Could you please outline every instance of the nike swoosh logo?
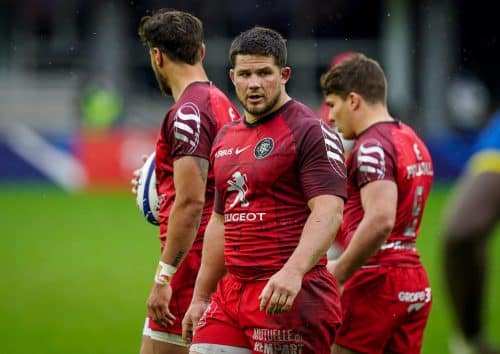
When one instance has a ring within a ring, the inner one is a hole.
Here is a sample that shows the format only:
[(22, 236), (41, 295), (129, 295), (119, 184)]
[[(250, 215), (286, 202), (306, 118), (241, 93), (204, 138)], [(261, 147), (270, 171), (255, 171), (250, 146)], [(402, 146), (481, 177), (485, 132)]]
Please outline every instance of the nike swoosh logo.
[(235, 153), (237, 155), (248, 149), (251, 146), (249, 145), (246, 146), (240, 149), (238, 148), (236, 148)]

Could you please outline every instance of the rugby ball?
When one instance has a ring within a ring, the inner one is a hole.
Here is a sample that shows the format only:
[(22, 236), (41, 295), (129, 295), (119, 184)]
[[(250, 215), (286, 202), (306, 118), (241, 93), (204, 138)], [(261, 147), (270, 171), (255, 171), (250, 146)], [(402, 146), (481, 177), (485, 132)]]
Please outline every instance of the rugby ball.
[(156, 185), (155, 162), (155, 152), (153, 152), (145, 162), (141, 169), (137, 187), (136, 202), (141, 212), (148, 222), (154, 225), (159, 225), (159, 219), (160, 199), (157, 192)]

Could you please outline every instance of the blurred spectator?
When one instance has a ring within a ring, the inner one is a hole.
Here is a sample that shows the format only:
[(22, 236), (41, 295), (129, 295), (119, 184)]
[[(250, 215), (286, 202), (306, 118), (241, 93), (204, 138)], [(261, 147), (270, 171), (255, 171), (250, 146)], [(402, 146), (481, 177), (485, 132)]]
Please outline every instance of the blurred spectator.
[(456, 186), (452, 199), (446, 209), (450, 213), (445, 221), (444, 234), (445, 249), (444, 254), (445, 275), (450, 297), (450, 303), (456, 319), (458, 333), (450, 342), (451, 354), (489, 354), (500, 353), (499, 348), (493, 348), (486, 342), (484, 337), (485, 333), (483, 316), (486, 304), (485, 294), (488, 257), (488, 245), (494, 229), (500, 219), (500, 110), (492, 118), (479, 136), (467, 169)]

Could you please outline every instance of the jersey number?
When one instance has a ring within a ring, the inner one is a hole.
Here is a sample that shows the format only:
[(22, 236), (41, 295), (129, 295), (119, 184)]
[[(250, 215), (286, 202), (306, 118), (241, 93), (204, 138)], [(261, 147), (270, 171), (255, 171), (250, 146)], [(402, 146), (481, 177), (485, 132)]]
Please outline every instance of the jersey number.
[(413, 202), (412, 213), (412, 218), (408, 225), (407, 225), (403, 234), (405, 236), (412, 237), (416, 236), (416, 230), (420, 220), (423, 209), (423, 200), (424, 186), (416, 186)]

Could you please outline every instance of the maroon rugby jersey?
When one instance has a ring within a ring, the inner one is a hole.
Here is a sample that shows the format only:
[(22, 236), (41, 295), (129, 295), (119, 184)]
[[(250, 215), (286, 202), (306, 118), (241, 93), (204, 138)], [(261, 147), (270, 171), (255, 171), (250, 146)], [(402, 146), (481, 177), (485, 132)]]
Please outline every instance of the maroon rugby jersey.
[(433, 176), (433, 168), (431, 158), (427, 148), (422, 141), (410, 127), (398, 121), (377, 123), (366, 130), (357, 138), (355, 146), (347, 161), (348, 179), (348, 200), (344, 209), (344, 220), (338, 239), (345, 248), (360, 223), (364, 213), (361, 202), (360, 189), (368, 183), (379, 180), (387, 180), (394, 181), (398, 188), (398, 194), (396, 218), (394, 227), (386, 243), (382, 246), (384, 250), (380, 251), (369, 260), (366, 264), (400, 264), (404, 263), (415, 264), (420, 263), (418, 253), (414, 251), (409, 251), (400, 245), (415, 242), (418, 235), (425, 203), (431, 188)]
[[(162, 249), (165, 243), (169, 216), (175, 197), (175, 193), (173, 177), (173, 164), (176, 159), (185, 156), (194, 156), (209, 159), (213, 141), (217, 133), (224, 125), (232, 120), (239, 119), (239, 115), (237, 110), (226, 96), (215, 86), (210, 82), (193, 82), (186, 88), (179, 99), (168, 111), (163, 121), (156, 148), (156, 166), (155, 170), (158, 183), (158, 192), (162, 199), (159, 212), (160, 222), (160, 237), (162, 244)], [(207, 181), (204, 210), (200, 225), (193, 249), (201, 249), (203, 234), (213, 209), (214, 188), (213, 171), (210, 167)]]
[[(218, 135), (212, 151), (216, 188), (215, 210), (225, 216), (225, 261), (228, 271), (243, 280), (263, 279), (268, 278), (282, 267), (297, 246), (305, 223), (310, 212), (306, 202), (314, 197), (325, 194), (346, 197), (346, 173), (341, 142), (338, 136), (320, 120), (309, 108), (292, 99), (277, 111), (253, 124), (247, 123), (244, 119), (226, 125)], [(326, 264), (325, 256), (318, 264)]]

